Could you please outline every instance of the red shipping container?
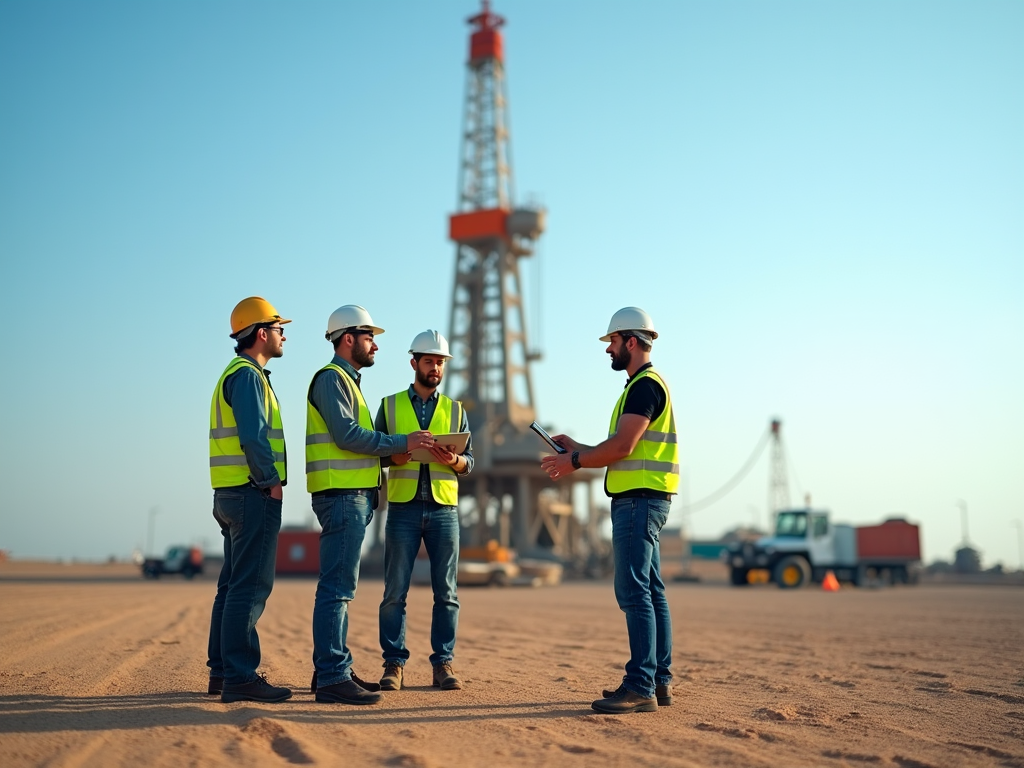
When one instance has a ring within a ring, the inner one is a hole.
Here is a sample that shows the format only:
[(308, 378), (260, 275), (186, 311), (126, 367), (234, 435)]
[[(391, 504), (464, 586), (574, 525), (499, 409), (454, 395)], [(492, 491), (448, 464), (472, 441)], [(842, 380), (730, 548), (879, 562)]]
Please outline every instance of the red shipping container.
[(450, 239), (457, 242), (467, 242), (506, 237), (506, 219), (508, 215), (508, 211), (499, 208), (480, 210), (457, 214), (450, 216)]
[(319, 575), (319, 531), (301, 530), (282, 530), (279, 535), (275, 570), (277, 574), (287, 574), (291, 575), (306, 574)]
[(875, 559), (888, 559), (904, 561), (920, 560), (920, 542), (919, 527), (902, 519), (890, 519), (879, 525), (857, 527), (857, 544), (858, 558), (862, 560)]

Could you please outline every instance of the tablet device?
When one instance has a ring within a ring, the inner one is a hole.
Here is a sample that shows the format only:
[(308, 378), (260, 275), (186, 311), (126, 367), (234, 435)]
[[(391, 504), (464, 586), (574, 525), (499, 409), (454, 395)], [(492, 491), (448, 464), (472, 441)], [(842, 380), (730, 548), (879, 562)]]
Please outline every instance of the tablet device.
[[(465, 431), (464, 433), (458, 433), (434, 435), (435, 443), (444, 446), (455, 446), (454, 454), (460, 454), (465, 451), (470, 433)], [(423, 463), (427, 463), (435, 460), (432, 453), (427, 449), (420, 448), (412, 451), (412, 460)]]
[(529, 426), (552, 450), (559, 454), (564, 454), (568, 452), (567, 449), (556, 443), (546, 431), (535, 421)]

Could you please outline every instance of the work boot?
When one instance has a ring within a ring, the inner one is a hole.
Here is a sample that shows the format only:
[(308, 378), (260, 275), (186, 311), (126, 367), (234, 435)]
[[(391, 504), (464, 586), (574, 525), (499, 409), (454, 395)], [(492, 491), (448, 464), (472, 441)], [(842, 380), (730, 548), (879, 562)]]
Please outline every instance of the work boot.
[(612, 696), (597, 700), (592, 703), (592, 708), (599, 712), (609, 714), (624, 714), (636, 712), (652, 712), (658, 709), (657, 699), (644, 697), (634, 693), (621, 686)]
[(315, 696), (315, 701), (323, 703), (340, 703), (354, 705), (365, 705), (374, 704), (382, 700), (382, 694), (378, 691), (369, 691), (359, 683), (352, 679), (340, 683), (318, 687)]
[(243, 701), (252, 701), (268, 703), (274, 703), (288, 700), (292, 695), (292, 691), (285, 687), (274, 686), (269, 683), (265, 676), (261, 674), (255, 680), (248, 683), (236, 685), (225, 684), (221, 694), (221, 702), (228, 703)]
[(219, 695), (222, 693), (224, 684), (224, 677), (212, 676), (209, 678), (208, 695)]
[(380, 681), (380, 689), (391, 691), (400, 690), (403, 686), (403, 665), (393, 662), (386, 663), (383, 675)]
[[(655, 693), (659, 707), (667, 706), (671, 706), (672, 700), (672, 688), (668, 685), (657, 685)], [(625, 690), (624, 685), (620, 685), (618, 689), (612, 690), (606, 689), (602, 691), (602, 695), (606, 698), (611, 698), (617, 696)]]
[(461, 689), (462, 685), (454, 672), (451, 662), (445, 662), (433, 665), (433, 687), (439, 687), (443, 690), (454, 690)]
[[(357, 683), (361, 687), (368, 691), (375, 692), (380, 691), (381, 687), (379, 684), (362, 680), (352, 671), (351, 679)], [(314, 670), (312, 676), (310, 687), (310, 691), (315, 694), (318, 686), (317, 683), (318, 676), (316, 670)]]

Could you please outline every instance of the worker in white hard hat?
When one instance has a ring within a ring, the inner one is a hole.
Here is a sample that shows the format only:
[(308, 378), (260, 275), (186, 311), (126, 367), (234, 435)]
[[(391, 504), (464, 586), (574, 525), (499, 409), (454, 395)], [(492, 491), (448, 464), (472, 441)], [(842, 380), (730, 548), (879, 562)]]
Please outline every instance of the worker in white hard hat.
[[(453, 665), (459, 610), (456, 582), (459, 550), (458, 477), (471, 473), (474, 461), (468, 437), (464, 450), (439, 443), (430, 447), (430, 461), (416, 462), (408, 452), (388, 458), (388, 511), (385, 529), (385, 588), (379, 611), (379, 636), (385, 668), (380, 683), (383, 690), (400, 690), (403, 686), (404, 668), (410, 656), (406, 641), (406, 606), (413, 566), (422, 543), (429, 558), (433, 596), (430, 662), (433, 668), (432, 685), (443, 690), (462, 689)], [(378, 430), (394, 434), (420, 428), (437, 435), (469, 432), (467, 416), (461, 402), (454, 401), (437, 391), (451, 356), (447, 340), (435, 330), (424, 330), (414, 338), (409, 350), (415, 379), (408, 388), (383, 399), (374, 422)]]
[(257, 670), (262, 656), (255, 625), (273, 588), (276, 544), (281, 524), (283, 487), (287, 482), (287, 460), (280, 406), (270, 382), (269, 360), (283, 356), (285, 319), (263, 298), (252, 296), (238, 303), (229, 317), (236, 354), (219, 378), (211, 401), (209, 441), (211, 482), (214, 490), (214, 515), (223, 536), (224, 558), (213, 606), (208, 647), (209, 695), (220, 695), (223, 702), (249, 701), (280, 702), (292, 696), (289, 688), (271, 685)]
[(611, 518), (613, 527), (614, 587), (619, 608), (625, 613), (631, 654), (620, 686), (602, 692), (604, 698), (594, 701), (591, 707), (600, 712), (614, 714), (652, 711), (671, 704), (671, 619), (660, 569), (659, 535), (669, 512), (671, 497), (678, 491), (679, 477), (677, 433), (668, 385), (650, 362), (652, 344), (659, 336), (649, 315), (635, 306), (616, 311), (601, 341), (607, 342), (613, 370), (627, 372), (627, 386), (614, 407), (606, 440), (594, 446), (582, 445), (564, 433), (553, 438), (568, 452), (543, 458), (542, 465), (552, 479), (561, 479), (581, 467), (606, 468), (605, 491), (611, 499)]
[(378, 347), (374, 340), (385, 331), (374, 324), (367, 310), (357, 305), (344, 305), (331, 314), (325, 336), (334, 348), (334, 358), (314, 375), (307, 394), (306, 464), (307, 488), (312, 495), (312, 506), (322, 528), (320, 539), (320, 571), (313, 612), (314, 671), (312, 689), (318, 702), (349, 704), (373, 704), (381, 699), (380, 685), (361, 680), (352, 670), (352, 654), (347, 646), (348, 604), (356, 595), (361, 548), (381, 483), (381, 458), (434, 445), (430, 431), (416, 429), (407, 434), (388, 434), (374, 429), (371, 416), (360, 389), (362, 369), (372, 367)]

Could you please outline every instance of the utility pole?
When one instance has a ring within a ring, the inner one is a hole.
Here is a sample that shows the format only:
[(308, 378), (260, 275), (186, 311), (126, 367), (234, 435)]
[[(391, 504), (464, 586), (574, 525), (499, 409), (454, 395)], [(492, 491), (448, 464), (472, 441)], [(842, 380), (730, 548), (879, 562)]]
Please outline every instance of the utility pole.
[(956, 505), (960, 508), (961, 514), (962, 542), (964, 546), (969, 546), (968, 515), (968, 509), (967, 504), (963, 499), (959, 499)]
[(154, 544), (155, 522), (155, 518), (158, 513), (158, 507), (155, 506), (150, 508), (148, 515), (147, 538), (147, 548), (146, 555), (155, 555), (153, 548)]
[(1018, 559), (1018, 570), (1024, 574), (1024, 525), (1020, 519), (1016, 519), (1010, 524), (1017, 529)]

